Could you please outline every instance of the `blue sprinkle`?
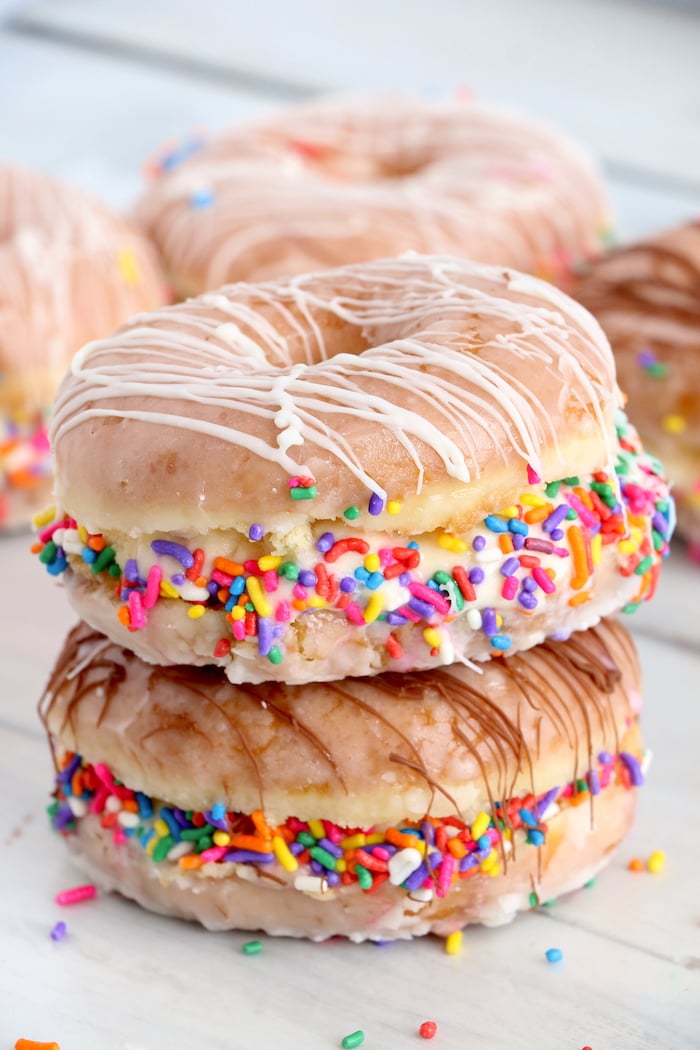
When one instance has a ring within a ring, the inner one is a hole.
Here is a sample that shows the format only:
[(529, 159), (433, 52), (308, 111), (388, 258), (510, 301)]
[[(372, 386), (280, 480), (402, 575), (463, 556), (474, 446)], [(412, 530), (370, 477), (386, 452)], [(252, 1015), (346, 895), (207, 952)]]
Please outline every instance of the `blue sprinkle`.
[(167, 824), (172, 836), (176, 842), (180, 840), (180, 828), (170, 809), (162, 806), (159, 812), (159, 816)]
[(491, 531), (495, 533), (504, 533), (509, 531), (508, 522), (494, 515), (488, 515), (484, 520), (484, 525)]
[(205, 208), (211, 205), (215, 198), (215, 195), (211, 189), (207, 188), (201, 188), (194, 191), (190, 198), (190, 202), (194, 208), (201, 209)]
[(150, 798), (142, 792), (136, 792), (135, 795), (139, 811), (139, 817), (143, 820), (149, 819), (154, 815)]
[(234, 578), (229, 587), (230, 595), (238, 597), (245, 591), (246, 584), (244, 576), (239, 576)]
[(555, 948), (549, 948), (545, 953), (546, 960), (550, 963), (555, 963), (560, 962), (563, 958), (563, 953), (561, 949)]
[(485, 834), (480, 837), (477, 841), (477, 845), (480, 850), (490, 850), (491, 846), (491, 840), (489, 836)]
[(417, 550), (419, 549), (419, 545), (417, 541), (413, 540), (406, 544), (407, 548)]
[(545, 835), (541, 830), (535, 829), (530, 829), (527, 834), (527, 842), (530, 844), (538, 847), (543, 845), (545, 841)]
[(508, 522), (508, 528), (511, 533), (519, 534), (526, 537), (529, 533), (529, 526), (524, 522), (516, 518), (511, 518)]
[(370, 590), (376, 590), (385, 582), (383, 574), (380, 572), (376, 571), (371, 573), (365, 581), (365, 586)]
[(530, 827), (536, 827), (538, 822), (538, 821), (532, 812), (524, 808), (519, 811), (519, 815), (524, 824)]
[(65, 571), (68, 566), (67, 560), (64, 555), (63, 557), (58, 558), (52, 563), (46, 566), (46, 570), (50, 575), (55, 576), (59, 575)]
[(97, 552), (87, 546), (83, 548), (81, 553), (82, 559), (86, 564), (90, 564), (94, 563), (97, 557)]
[(213, 818), (217, 821), (221, 821), (225, 817), (226, 813), (226, 808), (225, 804), (221, 802), (216, 802), (211, 808), (211, 813)]
[(369, 579), (370, 573), (363, 566), (359, 566), (354, 572), (354, 577), (361, 582), (364, 583)]

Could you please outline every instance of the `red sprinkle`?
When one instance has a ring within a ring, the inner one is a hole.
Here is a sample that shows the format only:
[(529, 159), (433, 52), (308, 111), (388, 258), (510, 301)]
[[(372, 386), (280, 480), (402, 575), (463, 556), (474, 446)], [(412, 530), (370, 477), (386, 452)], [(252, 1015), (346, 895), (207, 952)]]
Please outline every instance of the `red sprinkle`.
[(204, 551), (198, 547), (193, 553), (193, 565), (184, 573), (189, 580), (195, 580), (200, 576), (204, 561)]
[(425, 1021), (420, 1025), (419, 1034), (423, 1039), (432, 1039), (435, 1035), (437, 1031), (437, 1024), (433, 1021)]
[(363, 555), (368, 553), (369, 549), (369, 544), (365, 541), (359, 538), (352, 537), (336, 541), (333, 545), (324, 555), (325, 562), (334, 562), (347, 552), (353, 551)]
[(465, 601), (472, 601), (476, 600), (476, 592), (473, 585), (469, 579), (467, 571), (462, 566), (455, 566), (452, 571), (453, 577)]
[(399, 659), (404, 655), (402, 647), (393, 634), (390, 634), (386, 640), (386, 648), (389, 655), (392, 659)]
[(231, 644), (229, 640), (225, 638), (221, 638), (217, 643), (213, 651), (214, 658), (219, 659), (224, 657), (230, 652)]

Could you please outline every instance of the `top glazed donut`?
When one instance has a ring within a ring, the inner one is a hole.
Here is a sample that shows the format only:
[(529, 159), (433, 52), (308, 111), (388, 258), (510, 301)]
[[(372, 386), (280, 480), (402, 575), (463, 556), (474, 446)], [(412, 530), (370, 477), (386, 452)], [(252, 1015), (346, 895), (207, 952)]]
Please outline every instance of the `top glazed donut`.
[(548, 635), (586, 626), (651, 591), (673, 520), (665, 484), (625, 423), (614, 419), (619, 400), (609, 346), (591, 315), (550, 285), (516, 273), (449, 258), (411, 256), (255, 286), (238, 284), (135, 320), (110, 339), (89, 345), (76, 355), (55, 407), (53, 429), (60, 514), (42, 533), (42, 559), (54, 574), (68, 568), (69, 592), (79, 611), (93, 626), (157, 663), (224, 663), (233, 681), (283, 678), (291, 682), (379, 672), (388, 664), (402, 671), (532, 646)]
[(15, 522), (25, 509), (28, 518), (33, 490), (49, 479), (48, 446), (45, 432), (46, 414), (72, 355), (84, 342), (109, 333), (136, 311), (156, 308), (164, 299), (164, 287), (152, 248), (129, 223), (80, 191), (64, 186), (48, 176), (0, 163), (0, 501), (4, 496), (8, 503), (0, 508), (0, 523)]
[(400, 254), (407, 250), (465, 255), (480, 262), (511, 266), (564, 284), (574, 265), (600, 252), (609, 226), (609, 206), (597, 172), (584, 152), (559, 133), (520, 115), (479, 104), (431, 104), (403, 98), (323, 100), (267, 117), (207, 142), (194, 139), (166, 152), (153, 166), (158, 178), (143, 198), (136, 214), (160, 251), (171, 281), (183, 298), (239, 279), (256, 281)]

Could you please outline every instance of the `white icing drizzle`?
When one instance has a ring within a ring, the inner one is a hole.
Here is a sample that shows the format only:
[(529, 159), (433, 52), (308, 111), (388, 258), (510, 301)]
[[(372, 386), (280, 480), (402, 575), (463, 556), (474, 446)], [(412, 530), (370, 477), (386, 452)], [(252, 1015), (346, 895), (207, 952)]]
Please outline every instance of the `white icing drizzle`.
[[(449, 476), (467, 483), (478, 469), (477, 446), (508, 444), (537, 471), (543, 446), (557, 444), (557, 422), (552, 413), (568, 400), (589, 416), (610, 448), (608, 409), (616, 393), (612, 356), (598, 325), (585, 311), (551, 286), (532, 278), (451, 258), (411, 256), (255, 286), (240, 284), (136, 319), (112, 338), (89, 344), (77, 353), (55, 408), (51, 433), (57, 451), (65, 434), (92, 419), (114, 418), (187, 429), (243, 448), (293, 474), (304, 473), (303, 464), (292, 457), (291, 450), (311, 445), (324, 450), (371, 490), (384, 494), (344, 434), (343, 418), (383, 427), (402, 445), (416, 466), (418, 491), (422, 482), (421, 444), (435, 451)], [(248, 416), (267, 424), (260, 437), (242, 425)], [(333, 354), (335, 341), (363, 352)], [(141, 407), (145, 397), (163, 407)], [(546, 401), (557, 396), (558, 407)]]

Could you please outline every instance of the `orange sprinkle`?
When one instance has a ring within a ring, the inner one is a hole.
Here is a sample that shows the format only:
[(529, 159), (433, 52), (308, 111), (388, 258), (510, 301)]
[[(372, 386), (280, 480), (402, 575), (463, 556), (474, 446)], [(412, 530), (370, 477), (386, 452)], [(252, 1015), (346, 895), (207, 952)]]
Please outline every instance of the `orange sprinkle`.
[(498, 541), (502, 553), (507, 554), (511, 553), (514, 550), (511, 532), (499, 534)]
[(125, 605), (120, 607), (117, 611), (117, 616), (121, 624), (126, 627), (130, 627), (130, 616), (128, 606)]
[(186, 855), (180, 858), (178, 862), (179, 866), (186, 870), (199, 868), (205, 863), (200, 856), (189, 854), (191, 855)]
[(214, 559), (214, 568), (232, 576), (238, 576), (244, 574), (244, 566), (224, 557), (218, 557)]
[(258, 835), (264, 839), (272, 838), (272, 831), (265, 819), (264, 814), (262, 810), (256, 810), (251, 813), (251, 819)]
[(292, 604), (293, 608), (299, 611), (306, 611), (308, 605), (306, 601), (299, 599), (293, 599)]
[(567, 537), (571, 550), (575, 573), (571, 581), (571, 587), (575, 590), (580, 590), (588, 579), (590, 574), (585, 540), (582, 531), (578, 525), (572, 525), (567, 530)]
[(37, 486), (41, 479), (36, 475), (32, 473), (27, 469), (15, 470), (8, 473), (8, 479), (11, 485), (18, 488), (33, 488)]
[(573, 491), (582, 503), (590, 510), (594, 510), (594, 506), (589, 492), (580, 487), (575, 487)]
[(592, 591), (585, 591), (571, 597), (568, 602), (568, 606), (575, 607), (581, 605), (592, 599)]
[(230, 849), (235, 849), (250, 850), (256, 852), (267, 853), (271, 853), (273, 849), (271, 841), (261, 837), (253, 835), (240, 834), (233, 837), (230, 844)]
[(641, 871), (645, 870), (645, 866), (644, 861), (639, 858), (632, 858), (628, 864), (628, 869), (631, 871)]
[(200, 587), (205, 587), (207, 583), (207, 577), (199, 576), (194, 580), (195, 586)]
[(103, 550), (106, 545), (106, 541), (102, 535), (89, 535), (87, 542), (87, 546), (94, 551), (99, 552)]
[(524, 516), (524, 521), (529, 524), (533, 524), (542, 521), (549, 516), (553, 509), (551, 503), (548, 503), (543, 506), (531, 509)]
[(393, 845), (402, 848), (420, 848), (418, 844), (422, 841), (414, 836), (399, 832), (396, 828), (388, 828), (385, 834), (386, 841)]
[(453, 838), (448, 841), (447, 846), (448, 851), (457, 859), (460, 859), (466, 856), (467, 850), (465, 844), (458, 838)]
[(16, 1050), (60, 1050), (60, 1047), (58, 1043), (54, 1041), (50, 1042), (42, 1042), (20, 1038), (14, 1044)]
[(39, 554), (45, 545), (39, 541), (32, 544), (29, 551), (33, 554)]

